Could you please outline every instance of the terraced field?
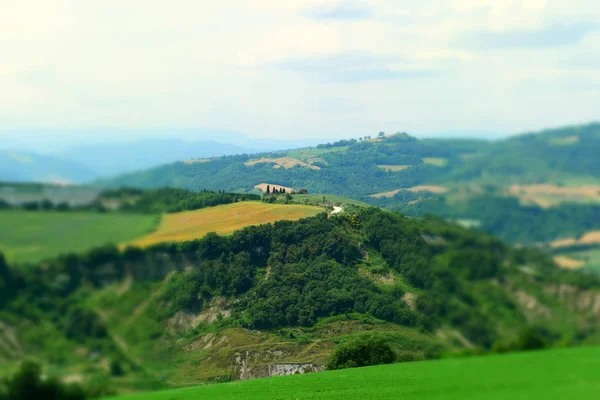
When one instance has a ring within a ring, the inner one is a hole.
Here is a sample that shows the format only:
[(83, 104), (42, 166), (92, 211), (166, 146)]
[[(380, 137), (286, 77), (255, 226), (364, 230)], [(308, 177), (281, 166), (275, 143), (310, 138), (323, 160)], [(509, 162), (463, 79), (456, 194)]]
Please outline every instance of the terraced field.
[(191, 240), (202, 237), (210, 232), (214, 232), (225, 235), (248, 226), (275, 222), (279, 220), (295, 220), (312, 216), (324, 211), (323, 208), (303, 205), (270, 204), (261, 202), (241, 202), (232, 204), (198, 210), (165, 215), (156, 231), (129, 243), (142, 247), (146, 247), (158, 243)]
[(463, 400), (467, 399), (490, 400), (520, 399), (537, 400), (571, 399), (584, 400), (596, 399), (600, 389), (600, 348), (577, 348), (492, 356), (409, 363), (284, 377), (187, 388), (169, 391), (123, 396), (118, 400), (165, 400), (226, 399), (230, 400), (321, 399), (335, 400), (404, 399), (410, 400), (429, 399)]

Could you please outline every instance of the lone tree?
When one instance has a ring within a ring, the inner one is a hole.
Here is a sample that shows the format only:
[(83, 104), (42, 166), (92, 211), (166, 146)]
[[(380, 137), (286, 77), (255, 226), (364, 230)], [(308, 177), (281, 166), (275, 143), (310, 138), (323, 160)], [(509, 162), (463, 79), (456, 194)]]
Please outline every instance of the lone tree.
[(266, 190), (266, 194), (270, 194), (271, 192), (270, 185), (267, 185)]
[(385, 132), (381, 131), (380, 133), (379, 131), (378, 137), (380, 138), (384, 138), (385, 136)]
[(396, 361), (396, 355), (389, 344), (382, 338), (377, 337), (371, 334), (365, 334), (347, 342), (340, 344), (335, 348), (327, 365), (327, 369), (331, 370), (360, 367), (392, 363)]

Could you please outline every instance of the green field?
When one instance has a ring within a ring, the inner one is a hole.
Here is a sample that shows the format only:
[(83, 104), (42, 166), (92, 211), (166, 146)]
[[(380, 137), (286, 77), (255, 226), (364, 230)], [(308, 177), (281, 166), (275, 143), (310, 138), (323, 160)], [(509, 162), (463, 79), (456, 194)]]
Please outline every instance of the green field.
[(326, 194), (300, 194), (296, 195), (293, 195), (294, 200), (299, 201), (318, 202), (322, 202), (324, 198), (326, 202), (342, 205), (352, 205), (364, 207), (372, 207), (369, 204), (356, 200), (341, 196), (332, 195)]
[(117, 244), (142, 236), (154, 229), (158, 222), (159, 217), (152, 215), (124, 214), (112, 213), (35, 211), (9, 210), (0, 212), (0, 219), (3, 229), (0, 230), (0, 250), (10, 263), (20, 263), (35, 262), (67, 252), (78, 252), (109, 243)]
[(167, 400), (226, 399), (230, 400), (309, 399), (338, 399), (342, 400), (395, 399), (419, 400), (424, 399), (476, 399), (495, 400), (518, 399), (574, 399), (581, 400), (598, 398), (600, 391), (600, 348), (577, 348), (472, 358), (451, 359), (327, 372), (323, 373), (246, 381), (119, 397), (120, 400), (136, 399)]
[(348, 146), (342, 146), (344, 147), (322, 148), (310, 148), (294, 150), (287, 153), (287, 157), (295, 158), (300, 160), (305, 161), (311, 158), (320, 156), (329, 153), (341, 152), (343, 153), (348, 150)]
[(583, 267), (584, 269), (600, 273), (600, 246), (592, 248), (586, 250), (582, 250), (570, 252), (565, 252), (564, 255), (571, 257), (575, 259), (584, 261), (586, 263)]

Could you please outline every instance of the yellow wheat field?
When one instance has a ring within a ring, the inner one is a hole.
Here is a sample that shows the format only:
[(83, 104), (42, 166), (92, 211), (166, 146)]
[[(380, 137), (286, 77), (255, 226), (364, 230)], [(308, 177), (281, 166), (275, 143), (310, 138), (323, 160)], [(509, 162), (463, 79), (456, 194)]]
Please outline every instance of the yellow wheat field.
[(184, 241), (200, 238), (211, 232), (223, 235), (230, 234), (237, 230), (249, 226), (275, 222), (279, 220), (296, 220), (312, 216), (324, 211), (322, 208), (302, 205), (271, 204), (259, 202), (241, 202), (232, 204), (196, 210), (164, 215), (158, 228), (153, 232), (128, 244), (142, 247), (146, 247), (158, 243)]

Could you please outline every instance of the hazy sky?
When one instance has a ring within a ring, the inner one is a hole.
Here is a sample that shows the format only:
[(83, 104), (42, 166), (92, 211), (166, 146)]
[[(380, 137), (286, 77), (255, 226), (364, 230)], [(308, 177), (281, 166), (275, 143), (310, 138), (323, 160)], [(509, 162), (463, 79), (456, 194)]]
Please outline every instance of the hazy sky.
[(128, 129), (165, 128), (198, 128), (237, 130), (255, 137), (354, 137), (381, 131), (405, 131), (420, 135), (436, 132), (515, 132), (600, 119), (600, 0), (391, 0), (387, 1), (205, 0), (18, 0), (0, 0), (0, 130), (3, 141), (10, 141), (12, 128), (65, 130), (64, 135), (76, 135), (77, 130), (106, 127)]

